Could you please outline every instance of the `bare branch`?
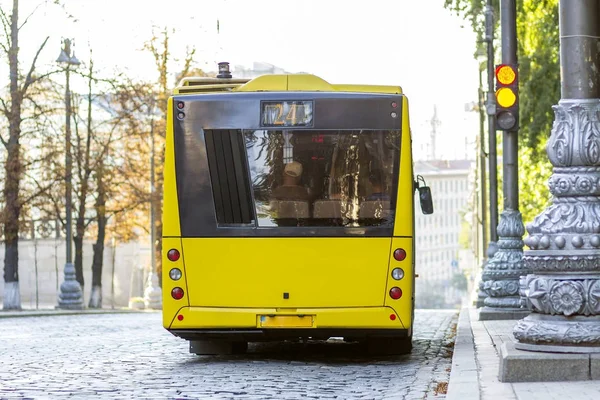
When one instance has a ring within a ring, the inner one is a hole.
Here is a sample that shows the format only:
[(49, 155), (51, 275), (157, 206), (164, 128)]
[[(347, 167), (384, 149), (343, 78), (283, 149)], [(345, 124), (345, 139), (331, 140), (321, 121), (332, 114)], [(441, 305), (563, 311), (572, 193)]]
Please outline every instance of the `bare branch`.
[(6, 54), (8, 54), (8, 50), (11, 46), (11, 44), (10, 40), (11, 36), (9, 33), (9, 26), (11, 25), (8, 17), (2, 8), (1, 6), (0, 9), (0, 20), (2, 24), (4, 32), (6, 39), (6, 47), (3, 43), (2, 47)]
[(21, 96), (23, 96), (27, 91), (29, 87), (33, 82), (32, 76), (35, 69), (35, 65), (40, 54), (49, 39), (48, 35), (40, 47), (37, 51), (35, 56), (32, 62), (31, 66), (24, 83), (21, 92)]
[(39, 3), (35, 8), (25, 19), (22, 24), (18, 27), (18, 30), (22, 30), (20, 29), (23, 28), (23, 27), (33, 15), (41, 5), (45, 4), (43, 3)]

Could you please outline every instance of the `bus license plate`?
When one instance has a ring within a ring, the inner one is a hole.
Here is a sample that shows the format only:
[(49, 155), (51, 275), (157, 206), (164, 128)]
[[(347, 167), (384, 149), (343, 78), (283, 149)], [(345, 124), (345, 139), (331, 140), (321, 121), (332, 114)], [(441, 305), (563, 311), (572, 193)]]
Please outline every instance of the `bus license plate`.
[(313, 328), (313, 316), (308, 315), (304, 316), (289, 315), (287, 316), (271, 316), (262, 315), (260, 318), (260, 327), (269, 328)]

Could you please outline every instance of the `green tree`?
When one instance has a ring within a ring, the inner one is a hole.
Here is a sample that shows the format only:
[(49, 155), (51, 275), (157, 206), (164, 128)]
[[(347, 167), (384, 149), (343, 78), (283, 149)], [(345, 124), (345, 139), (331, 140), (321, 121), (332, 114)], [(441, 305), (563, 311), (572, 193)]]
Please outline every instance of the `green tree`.
[[(545, 146), (551, 130), (554, 118), (553, 106), (557, 104), (560, 98), (559, 35), (558, 16), (558, 0), (517, 0), (517, 22), (519, 77), (520, 126), (519, 137), (520, 150), (519, 169), (520, 207), (525, 223), (529, 222), (546, 207), (550, 196), (547, 183), (552, 169), (545, 152)], [(474, 49), (481, 45), (484, 34), (484, 12), (487, 0), (445, 0), (445, 7), (470, 22), (471, 26), (477, 37)], [(501, 60), (499, 12), (499, 0), (492, 0), (495, 17), (495, 31), (496, 65)]]

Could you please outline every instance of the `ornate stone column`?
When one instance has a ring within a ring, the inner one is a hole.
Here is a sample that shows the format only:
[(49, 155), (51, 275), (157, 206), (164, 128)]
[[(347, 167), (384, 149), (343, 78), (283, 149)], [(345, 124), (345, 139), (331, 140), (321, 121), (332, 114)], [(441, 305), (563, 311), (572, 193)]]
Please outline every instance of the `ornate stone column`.
[(484, 305), (479, 314), (479, 320), (514, 319), (521, 318), (528, 314), (527, 310), (521, 307), (521, 301), (519, 293), (519, 278), (527, 273), (523, 261), (523, 244), (522, 237), (525, 231), (520, 212), (513, 210), (507, 209), (501, 213), (497, 232), (499, 236), (497, 251), (487, 263), (482, 274), (483, 289), (487, 295), (484, 301)]
[(548, 184), (554, 200), (527, 228), (529, 235), (525, 242), (530, 249), (524, 253), (524, 260), (531, 273), (521, 280), (523, 303), (533, 312), (514, 327), (514, 335), (518, 340), (516, 347), (520, 349), (559, 352), (600, 352), (600, 139), (599, 58), (600, 8), (597, 0), (560, 0), (561, 100), (554, 108), (555, 119), (547, 147), (547, 153), (554, 169)]
[[(494, 256), (498, 249), (498, 245), (496, 241), (490, 241), (487, 251), (487, 257), (484, 261), (482, 265), (482, 272), (485, 271), (487, 263), (492, 260)], [(479, 286), (478, 297), (476, 303), (476, 307), (480, 308), (484, 306), (484, 302), (488, 295), (485, 290), (485, 283), (483, 275), (482, 278), (479, 282)], [(495, 232), (497, 230), (493, 229), (491, 230)]]

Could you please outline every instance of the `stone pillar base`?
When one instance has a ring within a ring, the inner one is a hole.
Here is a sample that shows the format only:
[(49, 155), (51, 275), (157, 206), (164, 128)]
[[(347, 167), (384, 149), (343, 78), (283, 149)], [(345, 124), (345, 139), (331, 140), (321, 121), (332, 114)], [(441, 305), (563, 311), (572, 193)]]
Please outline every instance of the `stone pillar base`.
[(515, 348), (523, 350), (536, 351), (545, 351), (565, 353), (600, 353), (600, 316), (576, 316), (544, 315), (537, 313), (532, 313), (524, 319), (516, 324), (513, 331), (515, 337), (519, 342), (515, 344)]
[(521, 308), (500, 308), (484, 306), (479, 312), (479, 321), (500, 320), (509, 320), (513, 319), (515, 320), (522, 319), (529, 315), (531, 311)]

